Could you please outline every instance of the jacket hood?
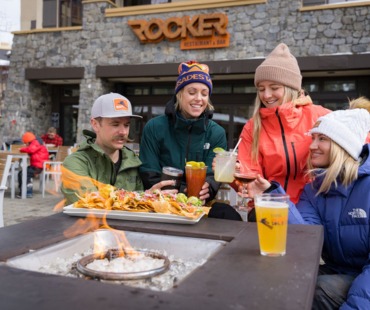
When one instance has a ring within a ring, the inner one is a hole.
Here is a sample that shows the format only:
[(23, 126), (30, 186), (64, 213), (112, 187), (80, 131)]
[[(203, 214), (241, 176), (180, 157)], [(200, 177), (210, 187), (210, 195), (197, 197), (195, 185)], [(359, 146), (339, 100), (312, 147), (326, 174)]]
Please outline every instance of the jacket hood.
[(360, 156), (362, 159), (361, 164), (359, 168), (358, 175), (359, 177), (363, 177), (369, 175), (370, 175), (370, 155), (369, 157), (370, 151), (370, 144), (365, 144), (360, 155)]
[[(175, 108), (176, 98), (175, 94), (166, 104), (165, 110), (165, 114), (171, 119), (175, 121), (176, 121), (177, 116), (177, 112)], [(205, 119), (207, 124), (207, 120), (213, 118), (213, 111), (206, 109), (203, 114), (199, 117), (201, 118), (203, 116)]]

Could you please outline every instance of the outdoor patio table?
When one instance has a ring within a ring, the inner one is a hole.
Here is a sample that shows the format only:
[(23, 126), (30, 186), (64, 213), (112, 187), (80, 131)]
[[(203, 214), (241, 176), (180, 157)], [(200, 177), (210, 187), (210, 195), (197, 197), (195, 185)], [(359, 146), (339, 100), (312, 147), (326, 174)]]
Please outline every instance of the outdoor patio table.
[(288, 232), (287, 255), (278, 258), (264, 257), (259, 254), (256, 223), (250, 223), (204, 218), (197, 224), (191, 225), (113, 220), (108, 220), (108, 225), (120, 230), (220, 240), (225, 240), (226, 244), (203, 265), (169, 291), (155, 291), (82, 279), (51, 275), (12, 268), (4, 263), (12, 257), (65, 240), (64, 231), (80, 219), (59, 213), (41, 219), (5, 227), (0, 229), (0, 309), (84, 309), (95, 310), (108, 309), (112, 310), (119, 309), (210, 309), (214, 310), (237, 309), (311, 309), (323, 239), (323, 230), (321, 226), (298, 225), (289, 225)]

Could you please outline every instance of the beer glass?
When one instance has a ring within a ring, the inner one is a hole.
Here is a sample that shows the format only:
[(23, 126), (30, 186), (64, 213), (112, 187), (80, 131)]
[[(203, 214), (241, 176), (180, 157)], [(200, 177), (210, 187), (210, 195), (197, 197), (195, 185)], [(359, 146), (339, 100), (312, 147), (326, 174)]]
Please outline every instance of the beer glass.
[(257, 195), (254, 198), (255, 207), (260, 250), (261, 255), (274, 257), (285, 255), (286, 251), (287, 228), (289, 204), (289, 196), (284, 194), (276, 194), (269, 193), (265, 194)]

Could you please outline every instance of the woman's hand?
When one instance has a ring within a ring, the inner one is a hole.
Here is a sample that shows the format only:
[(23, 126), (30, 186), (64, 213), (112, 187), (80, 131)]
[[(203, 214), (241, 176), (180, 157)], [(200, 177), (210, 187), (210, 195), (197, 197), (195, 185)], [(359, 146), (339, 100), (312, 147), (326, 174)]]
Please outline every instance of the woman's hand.
[(259, 173), (254, 181), (247, 184), (248, 197), (250, 198), (254, 198), (255, 195), (261, 194), (271, 186), (271, 183), (260, 175)]
[[(207, 182), (206, 181), (203, 185), (201, 190), (199, 194), (199, 199), (202, 200), (202, 204), (204, 205), (207, 198), (208, 199), (210, 197), (209, 190), (209, 183)], [(187, 188), (186, 189), (185, 187), (184, 192), (187, 193)]]

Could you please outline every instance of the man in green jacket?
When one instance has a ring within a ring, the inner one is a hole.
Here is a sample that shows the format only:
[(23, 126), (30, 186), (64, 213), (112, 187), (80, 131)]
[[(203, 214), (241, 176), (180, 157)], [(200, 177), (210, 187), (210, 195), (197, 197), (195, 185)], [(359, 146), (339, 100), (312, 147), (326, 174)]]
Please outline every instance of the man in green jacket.
[[(141, 162), (135, 153), (124, 145), (128, 140), (131, 118), (141, 118), (141, 116), (132, 114), (132, 107), (130, 101), (122, 95), (113, 93), (100, 96), (94, 103), (91, 112), (91, 124), (93, 131), (86, 130), (82, 131), (87, 140), (81, 144), (77, 151), (68, 156), (63, 163), (62, 176), (62, 191), (66, 199), (66, 205), (72, 204), (79, 199), (78, 195), (81, 195), (88, 191), (97, 191), (100, 185), (109, 184), (119, 188), (123, 188), (129, 191), (140, 191), (144, 190), (143, 184), (138, 172)], [(159, 182), (150, 189), (159, 189), (165, 186), (173, 185), (173, 180)]]

